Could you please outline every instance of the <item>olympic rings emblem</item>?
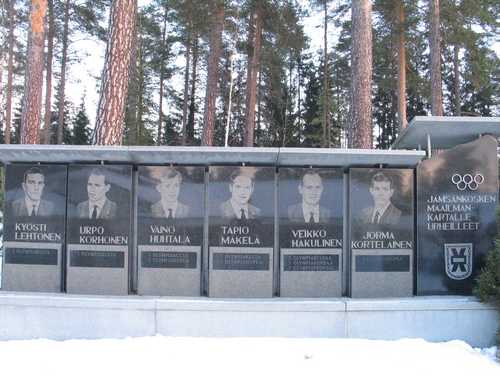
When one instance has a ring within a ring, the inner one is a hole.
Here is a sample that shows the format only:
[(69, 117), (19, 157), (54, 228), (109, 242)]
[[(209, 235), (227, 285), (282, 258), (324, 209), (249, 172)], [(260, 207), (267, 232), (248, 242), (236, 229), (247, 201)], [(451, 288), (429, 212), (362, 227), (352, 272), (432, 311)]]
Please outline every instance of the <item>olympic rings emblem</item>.
[(477, 174), (473, 176), (470, 174), (464, 174), (463, 176), (459, 174), (454, 174), (451, 179), (452, 183), (456, 186), (458, 190), (463, 191), (467, 189), (467, 188), (473, 191), (477, 190), (479, 186), (484, 182), (484, 176), (481, 174)]

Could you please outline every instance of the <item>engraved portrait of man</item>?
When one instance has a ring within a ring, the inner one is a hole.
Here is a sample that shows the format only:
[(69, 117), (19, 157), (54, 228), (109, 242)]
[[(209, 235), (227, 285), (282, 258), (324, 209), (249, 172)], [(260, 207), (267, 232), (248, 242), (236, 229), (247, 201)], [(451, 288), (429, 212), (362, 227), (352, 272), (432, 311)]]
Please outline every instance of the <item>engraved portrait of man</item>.
[(189, 216), (190, 208), (189, 206), (179, 201), (178, 199), (183, 179), (182, 175), (179, 171), (172, 168), (168, 168), (162, 173), (156, 186), (156, 190), (160, 193), (160, 200), (151, 205), (151, 213), (154, 218), (185, 218)]
[(93, 168), (88, 178), (86, 187), (88, 196), (88, 200), (81, 202), (77, 206), (78, 217), (92, 219), (111, 219), (116, 217), (117, 211), (117, 204), (106, 197), (111, 187), (111, 186), (107, 180), (107, 175), (104, 168)]
[(397, 207), (392, 204), (391, 199), (394, 193), (394, 184), (390, 176), (382, 172), (378, 172), (371, 178), (369, 190), (373, 200), (373, 205), (362, 210), (361, 217), (363, 223), (382, 224), (389, 224), (393, 225), (398, 223), (401, 217), (402, 213)]
[(235, 170), (230, 177), (229, 189), (231, 197), (220, 205), (220, 213), (222, 217), (227, 218), (244, 220), (247, 219), (253, 219), (261, 215), (261, 210), (250, 203), (251, 198), (254, 191), (255, 184), (254, 175), (246, 174), (240, 170)]
[(54, 205), (53, 203), (42, 198), (43, 192), (45, 185), (45, 177), (40, 168), (36, 167), (33, 167), (26, 170), (24, 174), (22, 183), (23, 197), (17, 199), (12, 202), (12, 211), (15, 216), (35, 216), (44, 217), (52, 215), (54, 211)]
[(330, 210), (320, 205), (320, 201), (324, 188), (322, 178), (319, 173), (312, 171), (307, 171), (303, 176), (298, 186), (298, 191), (303, 201), (288, 207), (288, 219), (293, 222), (306, 223), (324, 223), (328, 221), (331, 215)]

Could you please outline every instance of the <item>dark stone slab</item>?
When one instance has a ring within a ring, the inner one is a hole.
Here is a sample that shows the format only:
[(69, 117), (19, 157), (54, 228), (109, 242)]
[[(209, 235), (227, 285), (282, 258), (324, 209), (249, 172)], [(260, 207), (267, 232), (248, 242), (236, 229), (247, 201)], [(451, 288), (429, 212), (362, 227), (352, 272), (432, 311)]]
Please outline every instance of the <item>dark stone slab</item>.
[(43, 249), (35, 248), (37, 249), (21, 248), (5, 248), (4, 250), (5, 264), (13, 264), (36, 265), (49, 265), (58, 266), (58, 251), (55, 249)]
[(343, 205), (344, 191), (343, 173), (342, 169), (312, 168), (280, 168), (279, 173), (279, 198), (280, 254), (282, 265), (280, 271), (280, 295), (290, 297), (338, 297), (342, 295), (342, 278), (341, 265), (343, 242)]
[(411, 296), (413, 292), (414, 215), (413, 210), (413, 181), (414, 171), (407, 169), (366, 169), (358, 168), (350, 170), (350, 204), (351, 292), (351, 297), (394, 297)]
[(138, 215), (137, 226), (139, 262), (138, 277), (138, 294), (147, 295), (200, 296), (201, 279), (201, 248), (203, 241), (204, 197), (204, 167), (194, 167), (140, 166), (139, 171), (138, 198)]
[(219, 297), (271, 297), (273, 292), (273, 264), (275, 173), (274, 168), (264, 167), (210, 167), (208, 192), (209, 216), (209, 295)]
[(16, 291), (57, 292), (62, 291), (62, 247), (65, 236), (66, 192), (67, 170), (66, 166), (58, 165), (26, 164), (15, 164), (6, 166), (4, 225), (4, 248), (2, 289)]
[(339, 271), (339, 255), (330, 255), (308, 254), (297, 254), (295, 255), (284, 255), (284, 271), (309, 272), (316, 272)]
[(83, 267), (106, 268), (123, 268), (125, 264), (125, 254), (120, 251), (104, 251), (82, 250), (74, 250), (70, 252), (70, 267)]
[(484, 136), (479, 139), (439, 153), (421, 163), (417, 170), (418, 255), (417, 264), (417, 294), (422, 295), (447, 294), (470, 295), (476, 278), (484, 263), (486, 255), (492, 247), (496, 232), (496, 217), (495, 213), (498, 195), (498, 175), (497, 140), (490, 136)]
[(129, 282), (129, 263), (131, 211), (132, 167), (125, 165), (73, 165), (69, 167), (68, 188), (68, 220), (67, 224), (68, 240), (67, 275), (67, 293), (104, 294), (127, 294)]
[(358, 255), (356, 258), (356, 272), (410, 272), (410, 256), (406, 255)]
[(244, 253), (240, 254), (236, 253), (216, 253), (213, 257), (213, 270), (235, 270), (258, 271), (269, 271), (269, 254)]
[(146, 268), (156, 268), (179, 269), (195, 269), (197, 266), (197, 253), (193, 252), (165, 252), (159, 251), (155, 252), (151, 251), (142, 251), (141, 254), (141, 267)]

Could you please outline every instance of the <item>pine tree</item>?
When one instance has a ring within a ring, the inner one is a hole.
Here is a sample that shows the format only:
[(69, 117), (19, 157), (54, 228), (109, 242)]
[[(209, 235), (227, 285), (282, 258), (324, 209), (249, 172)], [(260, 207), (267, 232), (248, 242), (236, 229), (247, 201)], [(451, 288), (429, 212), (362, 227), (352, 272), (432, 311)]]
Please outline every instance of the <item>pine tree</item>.
[[(500, 208), (497, 208), (497, 237), (494, 245), (487, 257), (485, 265), (476, 281), (476, 285), (474, 289), (474, 294), (483, 302), (493, 303), (500, 311)], [(500, 327), (497, 331), (497, 345), (500, 345)], [(497, 357), (500, 358), (500, 350), (497, 350)]]
[(351, 119), (349, 133), (349, 143), (351, 147), (358, 148), (372, 148), (372, 105), (371, 101), (372, 79), (372, 8), (370, 0), (359, 0), (352, 3), (352, 31), (353, 31), (351, 63), (352, 75), (351, 106)]
[(73, 121), (73, 134), (72, 138), (71, 143), (75, 145), (89, 145), (91, 142), (91, 133), (90, 122), (86, 112), (85, 103), (85, 97), (82, 97), (80, 106), (78, 111)]
[(222, 33), (224, 25), (225, 5), (223, 0), (217, 0), (212, 3), (213, 13), (212, 17), (213, 19), (212, 30), (210, 34), (210, 51), (208, 59), (208, 67), (205, 101), (203, 132), (201, 144), (205, 146), (211, 146), (213, 143), (213, 136), (215, 124), (215, 118), (216, 110), (215, 105), (218, 92), (217, 91), (219, 79), (219, 63), (221, 55)]
[(109, 34), (101, 85), (101, 90), (96, 119), (96, 124), (93, 139), (93, 144), (104, 145), (121, 145), (122, 141), (126, 99), (128, 88), (132, 50), (132, 42), (136, 32), (137, 0), (113, 0), (110, 13)]
[[(51, 144), (71, 144), (72, 142), (72, 137), (71, 130), (69, 126), (71, 115), (73, 111), (73, 105), (66, 97), (63, 104), (61, 104), (60, 89), (60, 80), (55, 88), (56, 94), (54, 99), (52, 115), (51, 120), (51, 126), (49, 142)], [(64, 113), (63, 120), (63, 136), (62, 141), (63, 142), (59, 143), (58, 136), (58, 132), (59, 122), (58, 111), (62, 106)]]
[(430, 40), (429, 44), (430, 48), (430, 68), (431, 100), (431, 110), (433, 116), (443, 116), (443, 98), (442, 85), (441, 62), (441, 38), (440, 25), (441, 27), (440, 18), (440, 0), (429, 0), (429, 13), (430, 35), (429, 33)]
[(4, 139), (5, 143), (9, 144), (11, 139), (12, 106), (13, 86), (14, 42), (15, 40), (14, 33), (15, 13), (14, 0), (6, 0), (4, 4), (6, 8), (7, 17), (5, 18), (8, 20), (7, 55), (8, 64), (7, 79), (6, 104), (5, 126)]
[(304, 66), (303, 75), (306, 82), (305, 91), (303, 119), (305, 124), (303, 132), (303, 140), (302, 145), (306, 147), (320, 147), (322, 140), (322, 127), (321, 104), (320, 105), (322, 83), (318, 71), (319, 67), (316, 67), (311, 63)]
[(39, 142), (39, 129), (41, 121), (42, 88), (43, 82), (43, 73), (45, 22), (45, 15), (47, 8), (47, 0), (31, 0), (30, 25), (30, 35), (27, 62), (28, 64), (26, 74), (22, 110), (21, 133), (21, 143), (35, 144)]

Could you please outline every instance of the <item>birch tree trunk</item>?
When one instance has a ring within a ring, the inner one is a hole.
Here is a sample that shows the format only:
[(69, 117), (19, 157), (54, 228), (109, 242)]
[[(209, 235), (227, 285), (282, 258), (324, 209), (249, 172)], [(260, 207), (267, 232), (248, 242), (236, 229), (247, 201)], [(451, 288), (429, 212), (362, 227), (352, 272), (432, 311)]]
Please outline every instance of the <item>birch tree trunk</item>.
[(45, 15), (47, 8), (47, 0), (32, 0), (31, 4), (30, 21), (30, 32), (24, 94), (22, 105), (21, 124), (21, 143), (26, 144), (35, 144), (39, 143), (39, 130), (41, 119), (42, 91), (43, 79), (44, 53)]
[(398, 115), (399, 133), (407, 127), (406, 98), (406, 51), (405, 46), (406, 42), (405, 35), (405, 12), (403, 0), (398, 0), (396, 9), (397, 24), (396, 22), (397, 34), (398, 62), (397, 61), (398, 71), (398, 93), (397, 97), (398, 109)]
[(372, 5), (370, 0), (353, 0), (352, 5), (352, 53), (351, 60), (352, 77), (351, 100), (351, 116), (349, 136), (349, 146), (355, 148), (363, 148), (367, 149), (372, 148), (372, 103), (371, 99), (372, 79), (372, 30), (371, 11)]
[(4, 140), (6, 144), (10, 144), (12, 109), (13, 83), (13, 68), (14, 46), (14, 22), (16, 15), (14, 5), (14, 0), (6, 0), (8, 8), (8, 43), (8, 57), (7, 80), (6, 105), (5, 123)]
[(247, 65), (248, 72), (246, 110), (246, 120), (244, 140), (244, 146), (252, 147), (254, 143), (255, 119), (255, 112), (257, 88), (257, 78), (260, 66), (260, 56), (262, 40), (262, 28), (263, 24), (261, 7), (258, 4), (253, 13), (253, 28), (254, 28), (252, 44), (252, 53), (248, 57), (248, 67)]
[(222, 48), (222, 33), (224, 25), (224, 16), (225, 12), (224, 1), (219, 0), (216, 5), (214, 21), (211, 29), (210, 38), (210, 52), (208, 60), (206, 93), (205, 98), (204, 123), (201, 145), (204, 146), (212, 146), (215, 124), (216, 100), (218, 92), (219, 74), (219, 64)]
[(43, 136), (43, 143), (49, 144), (51, 140), (51, 128), (52, 106), (51, 98), (52, 96), (52, 74), (53, 52), (55, 28), (54, 15), (54, 7), (53, 0), (48, 0), (48, 26), (47, 45), (46, 68), (46, 84), (45, 101), (44, 126), (42, 134)]
[(69, 16), (70, 0), (66, 0), (65, 3), (64, 18), (63, 35), (62, 46), (61, 69), (59, 91), (58, 123), (57, 130), (57, 144), (63, 144), (64, 124), (65, 98), (66, 69), (67, 65), (68, 38), (69, 28)]
[(103, 145), (121, 145), (124, 125), (125, 105), (128, 89), (133, 40), (136, 30), (137, 0), (113, 0), (111, 7), (108, 37), (104, 67), (101, 82), (101, 89), (96, 119), (96, 125), (92, 144)]
[(433, 116), (443, 116), (443, 100), (442, 87), (441, 64), (441, 48), (440, 44), (441, 40), (440, 33), (440, 9), (439, 0), (430, 0), (430, 57), (431, 93), (431, 112)]

